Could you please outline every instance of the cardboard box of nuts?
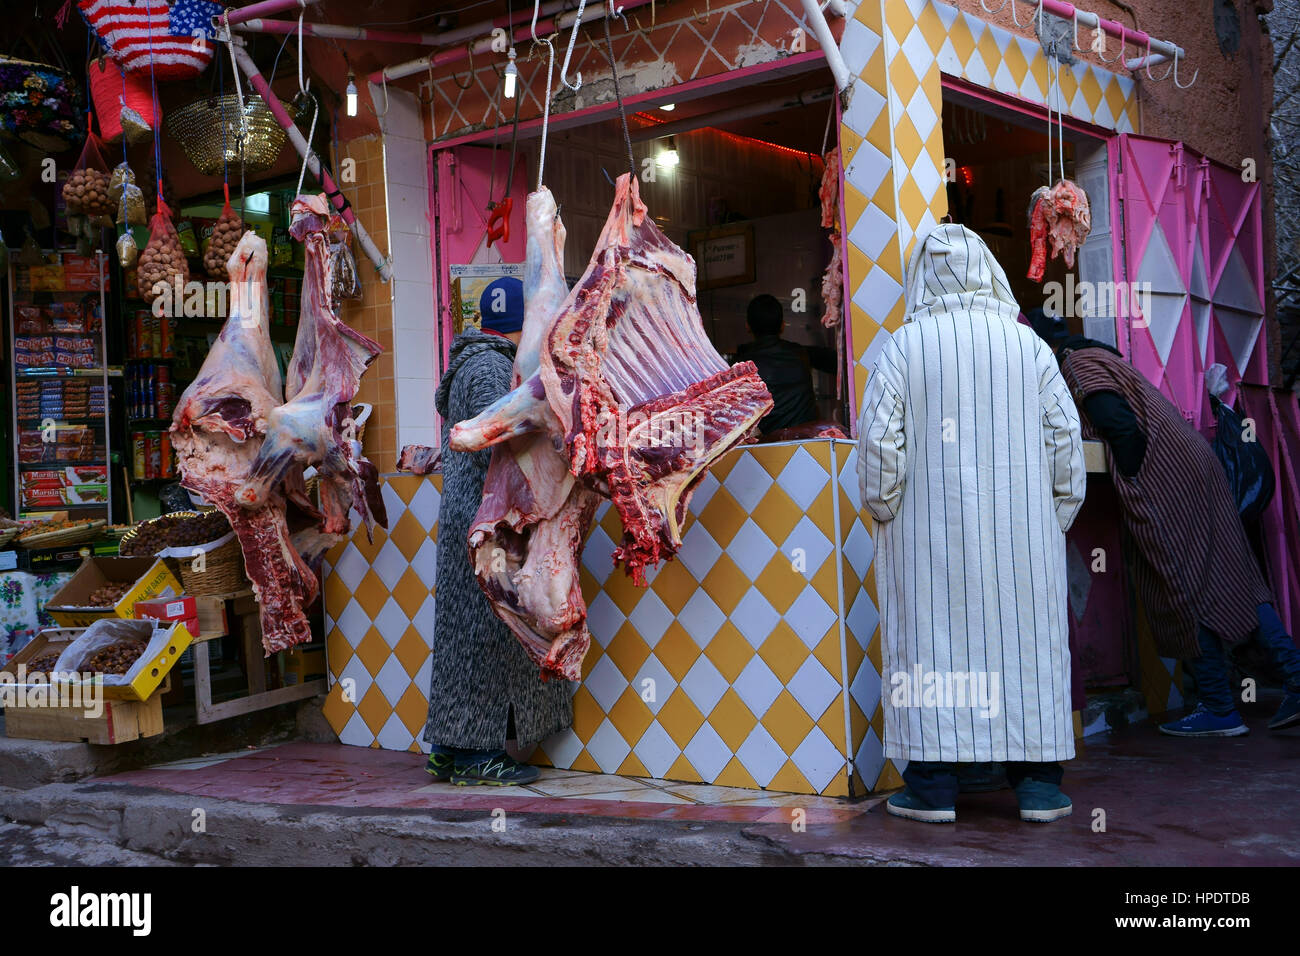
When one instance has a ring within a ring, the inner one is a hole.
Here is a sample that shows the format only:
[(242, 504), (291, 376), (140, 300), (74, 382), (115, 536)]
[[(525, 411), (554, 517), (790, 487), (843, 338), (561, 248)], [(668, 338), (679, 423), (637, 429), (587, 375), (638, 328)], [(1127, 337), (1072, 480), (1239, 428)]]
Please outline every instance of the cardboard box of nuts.
[(102, 696), (107, 700), (146, 701), (158, 689), (194, 639), (183, 623), (136, 620), (107, 619), (85, 628), (58, 630), (59, 636), (69, 641), (61, 646), (62, 669), (86, 675), (89, 680), (72, 680), (70, 684), (93, 682), (102, 685)]
[(162, 560), (154, 558), (89, 557), (66, 584), (52, 597), (46, 608), (58, 624), (68, 627), (86, 626), (104, 617), (134, 618), (134, 603), (154, 598), (175, 596), (181, 592), (181, 585)]

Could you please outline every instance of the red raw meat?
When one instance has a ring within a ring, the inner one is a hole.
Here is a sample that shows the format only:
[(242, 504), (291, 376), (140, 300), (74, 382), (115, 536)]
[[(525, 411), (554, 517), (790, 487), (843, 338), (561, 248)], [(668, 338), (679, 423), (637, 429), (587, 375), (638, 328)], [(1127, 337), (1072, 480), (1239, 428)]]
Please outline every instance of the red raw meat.
[(310, 640), (312, 629), (303, 611), (316, 597), (319, 582), (291, 544), (285, 517), (285, 501), (278, 491), (271, 492), (262, 506), (252, 511), (236, 503), (236, 493), (248, 476), (266, 433), (268, 417), (282, 401), (282, 385), (268, 330), (267, 250), (265, 241), (250, 230), (242, 238), (228, 261), (230, 284), (229, 316), (195, 379), (179, 400), (170, 431), (183, 486), (200, 494), (223, 511), (237, 535), (244, 555), (246, 570), (260, 605), (263, 644), (268, 654)]
[(832, 256), (823, 275), (821, 290), (824, 309), (822, 320), (823, 326), (829, 328), (837, 327), (842, 321), (842, 238), (839, 228), (839, 176), (840, 154), (838, 146), (824, 156), (824, 170), (819, 192), (822, 213), (821, 222), (822, 227), (831, 230), (828, 237), (832, 245)]
[[(540, 342), (538, 371), (480, 415), (451, 429), (450, 447), (468, 452), (544, 429), (562, 453), (570, 473), (589, 488), (614, 500), (626, 532), (615, 557), (639, 585), (644, 583), (644, 568), (676, 553), (690, 497), (710, 463), (745, 439), (773, 404), (752, 362), (729, 368), (704, 333), (695, 299), (695, 266), (692, 258), (668, 240), (647, 214), (635, 179), (625, 173), (617, 182), (614, 204), (585, 274), (550, 321)], [(577, 676), (571, 655), (565, 657), (564, 676)]]
[[(299, 196), (292, 205), (291, 235), (305, 244), (301, 318), (285, 385), (286, 402), (269, 412), (265, 439), (236, 498), (247, 508), (259, 508), (286, 478), (296, 505), (318, 518), (320, 535), (308, 536), (313, 554), (324, 550), (351, 531), (349, 512), (354, 506), (365, 523), (368, 537), (374, 520), (386, 528), (387, 520), (374, 465), (354, 450), (355, 431), (351, 407), (365, 369), (382, 351), (381, 345), (342, 323), (331, 300), (329, 244), (325, 234), (331, 223), (331, 210), (324, 195)], [(316, 512), (299, 480), (302, 467), (315, 466), (321, 476), (320, 493), (321, 513)]]
[(1072, 181), (1061, 179), (1052, 187), (1041, 187), (1032, 195), (1030, 221), (1032, 257), (1027, 277), (1035, 282), (1042, 279), (1048, 257), (1046, 243), (1050, 238), (1052, 259), (1061, 254), (1069, 268), (1074, 268), (1076, 250), (1086, 240), (1091, 228), (1090, 204), (1085, 192)]

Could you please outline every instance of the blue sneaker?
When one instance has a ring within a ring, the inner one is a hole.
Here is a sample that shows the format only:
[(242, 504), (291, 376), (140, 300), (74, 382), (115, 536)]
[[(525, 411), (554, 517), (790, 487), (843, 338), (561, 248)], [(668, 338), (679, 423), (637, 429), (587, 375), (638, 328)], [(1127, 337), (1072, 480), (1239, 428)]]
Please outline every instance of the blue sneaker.
[(1062, 793), (1058, 786), (1049, 782), (1026, 778), (1015, 788), (1017, 796), (1021, 820), (1029, 822), (1050, 822), (1071, 815), (1072, 811), (1072, 803), (1068, 797)]
[(1284, 728), (1300, 722), (1300, 693), (1288, 693), (1283, 700), (1276, 713), (1267, 725), (1270, 730), (1275, 730)]
[(1248, 734), (1249, 729), (1238, 712), (1234, 710), (1226, 715), (1217, 715), (1211, 712), (1202, 704), (1198, 704), (1194, 711), (1181, 719), (1160, 725), (1159, 730), (1164, 734), (1183, 737), (1233, 737)]
[(906, 789), (890, 796), (886, 802), (886, 809), (889, 814), (917, 821), (931, 823), (954, 823), (956, 819), (955, 807), (934, 807), (923, 801), (909, 790)]

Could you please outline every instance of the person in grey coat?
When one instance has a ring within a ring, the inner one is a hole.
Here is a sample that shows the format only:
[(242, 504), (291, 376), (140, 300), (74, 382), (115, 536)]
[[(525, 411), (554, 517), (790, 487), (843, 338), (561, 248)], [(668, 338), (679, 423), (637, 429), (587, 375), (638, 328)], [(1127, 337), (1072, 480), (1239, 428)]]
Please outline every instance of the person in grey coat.
[[(483, 302), (505, 307), (501, 311), (481, 310), (484, 332), (471, 327), (454, 339), (448, 367), (436, 392), (436, 406), (443, 419), (441, 446), (443, 484), (437, 541), (436, 606), (428, 718), (422, 738), (432, 746), (426, 770), (437, 779), (459, 784), (516, 785), (535, 780), (540, 772), (506, 753), (507, 739), (523, 751), (572, 724), (571, 685), (562, 681), (544, 682), (517, 639), (493, 612), (472, 571), (467, 538), (481, 499), (492, 451), (458, 453), (448, 448), (451, 425), (475, 416), (511, 389), (512, 368), (523, 319), (523, 294), (519, 279), (499, 279), (484, 291)], [(492, 294), (498, 283), (504, 286), (505, 296)]]

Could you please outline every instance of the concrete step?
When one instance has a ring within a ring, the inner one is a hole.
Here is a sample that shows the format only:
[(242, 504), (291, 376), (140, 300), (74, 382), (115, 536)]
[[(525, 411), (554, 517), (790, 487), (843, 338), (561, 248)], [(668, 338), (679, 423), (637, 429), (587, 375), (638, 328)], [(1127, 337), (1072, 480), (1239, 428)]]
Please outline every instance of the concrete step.
[[(165, 731), (159, 735), (112, 746), (15, 738), (0, 735), (0, 786), (16, 789), (29, 789), (52, 783), (67, 783), (93, 776), (103, 776), (164, 762), (211, 753), (224, 753), (250, 746), (259, 747), (291, 739), (332, 742), (337, 739), (319, 711), (323, 698), (282, 705), (259, 712), (206, 725), (197, 725), (192, 703), (164, 710)], [(5, 725), (0, 712), (0, 733)]]

